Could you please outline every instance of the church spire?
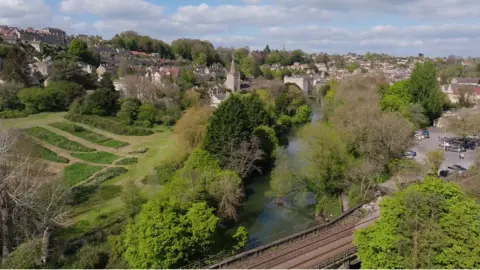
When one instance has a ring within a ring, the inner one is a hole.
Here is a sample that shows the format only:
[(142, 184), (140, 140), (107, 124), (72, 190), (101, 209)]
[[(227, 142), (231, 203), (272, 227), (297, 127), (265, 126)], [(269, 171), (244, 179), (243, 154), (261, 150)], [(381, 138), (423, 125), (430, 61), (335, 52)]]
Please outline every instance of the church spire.
[(233, 55), (232, 57), (232, 61), (230, 70), (230, 74), (236, 74), (237, 70), (236, 68), (236, 64)]

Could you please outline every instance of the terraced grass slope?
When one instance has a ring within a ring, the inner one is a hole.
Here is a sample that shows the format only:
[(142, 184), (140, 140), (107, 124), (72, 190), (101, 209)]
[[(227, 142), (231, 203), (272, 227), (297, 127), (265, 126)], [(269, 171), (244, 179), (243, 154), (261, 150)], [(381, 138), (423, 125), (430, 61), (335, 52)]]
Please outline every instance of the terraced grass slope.
[(120, 158), (120, 157), (114, 154), (107, 152), (91, 152), (87, 153), (73, 153), (71, 154), (72, 156), (88, 162), (100, 164), (111, 164), (116, 160)]
[(46, 129), (41, 127), (33, 127), (26, 130), (26, 133), (31, 136), (50, 144), (68, 151), (81, 152), (92, 152), (96, 149), (89, 148), (80, 144), (80, 143), (70, 140), (64, 137)]
[(71, 165), (64, 168), (63, 173), (63, 178), (68, 184), (72, 186), (77, 184), (87, 179), (94, 174), (104, 168), (101, 166), (96, 166), (90, 165), (83, 163), (76, 163)]
[(87, 129), (78, 125), (73, 124), (64, 122), (59, 122), (50, 124), (49, 125), (53, 127), (69, 133), (73, 135), (88, 141), (94, 143), (107, 147), (114, 148), (119, 148), (130, 145), (129, 143), (118, 141)]

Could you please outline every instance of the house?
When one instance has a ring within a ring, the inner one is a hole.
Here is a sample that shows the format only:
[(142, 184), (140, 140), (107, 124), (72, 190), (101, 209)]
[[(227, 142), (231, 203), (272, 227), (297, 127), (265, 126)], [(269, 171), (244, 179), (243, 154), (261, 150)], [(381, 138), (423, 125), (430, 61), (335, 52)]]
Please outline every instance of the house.
[(115, 66), (111, 66), (103, 65), (101, 64), (96, 70), (96, 72), (99, 78), (104, 77), (102, 76), (106, 73), (110, 73), (110, 75), (114, 76), (117, 68)]
[(451, 80), (451, 84), (454, 85), (467, 85), (476, 86), (480, 85), (480, 78), (465, 78), (457, 77), (459, 78), (454, 78)]
[(217, 108), (220, 104), (222, 102), (228, 98), (230, 94), (230, 92), (225, 90), (221, 90), (217, 88), (218, 89), (213, 89), (208, 91), (210, 98), (211, 106)]

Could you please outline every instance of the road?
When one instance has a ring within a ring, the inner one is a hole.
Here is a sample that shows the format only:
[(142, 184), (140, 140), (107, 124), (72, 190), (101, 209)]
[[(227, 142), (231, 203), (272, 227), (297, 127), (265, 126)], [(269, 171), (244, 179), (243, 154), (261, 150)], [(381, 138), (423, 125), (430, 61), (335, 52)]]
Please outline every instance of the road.
[(368, 215), (360, 220), (356, 219), (322, 232), (316, 235), (272, 250), (265, 253), (242, 262), (237, 263), (227, 266), (231, 269), (310, 269), (318, 266), (332, 258), (352, 249), (354, 247), (352, 242), (353, 238), (353, 233), (356, 229), (367, 226), (373, 222), (379, 217), (378, 203), (374, 210)]

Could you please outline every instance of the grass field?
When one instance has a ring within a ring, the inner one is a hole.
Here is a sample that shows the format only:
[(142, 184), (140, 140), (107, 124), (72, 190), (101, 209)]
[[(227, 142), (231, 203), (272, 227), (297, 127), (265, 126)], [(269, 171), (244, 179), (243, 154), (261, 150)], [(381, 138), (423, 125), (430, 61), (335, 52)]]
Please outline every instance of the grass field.
[(114, 148), (120, 148), (129, 145), (128, 143), (115, 140), (98, 133), (92, 131), (78, 125), (64, 122), (55, 122), (57, 123), (48, 124), (51, 126), (61, 130), (88, 141), (94, 143), (107, 147)]
[(71, 165), (64, 168), (63, 173), (63, 178), (68, 184), (72, 186), (77, 184), (87, 179), (98, 171), (102, 169), (104, 167), (100, 166), (95, 166), (82, 163), (76, 163)]
[(106, 181), (121, 175), (127, 172), (128, 172), (128, 170), (122, 167), (111, 167), (113, 168), (108, 168), (93, 177), (89, 183), (93, 185), (97, 185), (101, 184)]
[(58, 155), (53, 151), (37, 143), (34, 143), (34, 149), (35, 149), (33, 154), (37, 157), (48, 161), (59, 163), (68, 163), (69, 161), (68, 159)]
[(33, 127), (26, 130), (26, 133), (31, 136), (41, 140), (45, 142), (68, 151), (83, 152), (90, 152), (95, 151), (95, 149), (89, 148), (84, 146), (79, 143), (70, 140), (64, 137), (46, 129), (42, 127)]
[(115, 165), (130, 165), (138, 163), (138, 158), (134, 157), (126, 157), (128, 158), (124, 158), (116, 162)]
[(99, 164), (111, 164), (116, 160), (120, 158), (120, 157), (114, 154), (107, 152), (91, 152), (87, 153), (73, 153), (71, 154), (72, 156), (88, 162)]

